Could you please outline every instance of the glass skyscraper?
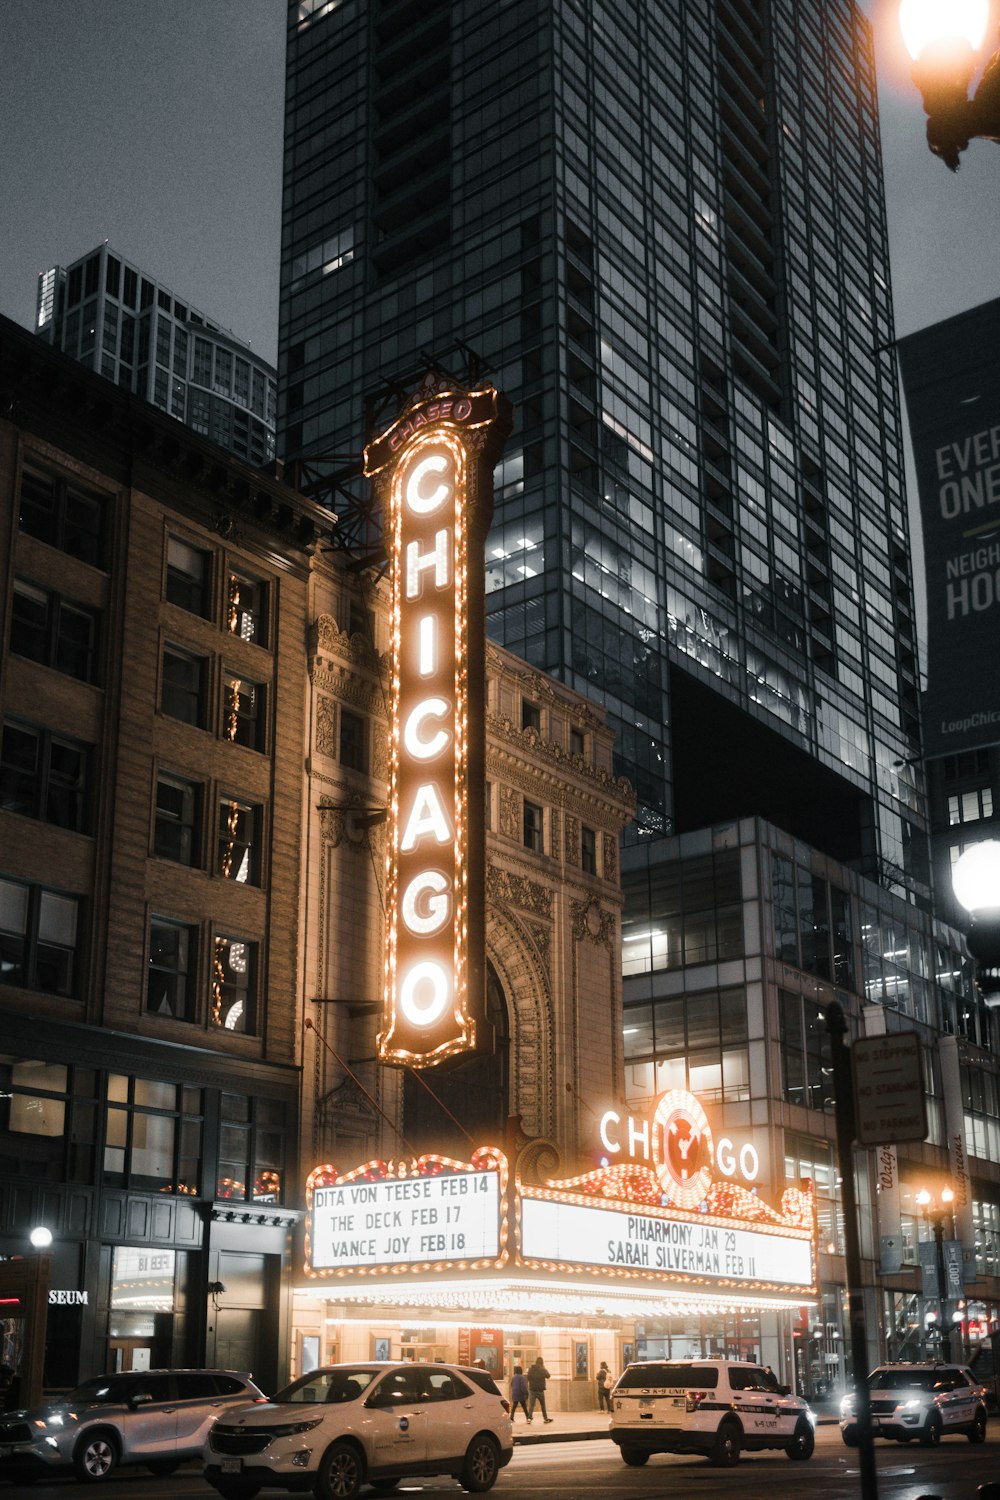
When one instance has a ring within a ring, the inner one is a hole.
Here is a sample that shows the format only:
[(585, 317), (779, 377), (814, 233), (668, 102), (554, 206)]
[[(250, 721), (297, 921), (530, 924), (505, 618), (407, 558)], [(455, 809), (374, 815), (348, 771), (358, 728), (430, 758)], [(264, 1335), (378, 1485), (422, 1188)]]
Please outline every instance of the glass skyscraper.
[(191, 428), (258, 466), (273, 462), (275, 446), (276, 383), (274, 368), (245, 344), (104, 243), (65, 267), (55, 265), (38, 276), (35, 331), (41, 338), (109, 380), (138, 395)]
[(926, 896), (926, 819), (906, 763), (918, 753), (917, 669), (872, 38), (851, 0), (295, 0), (289, 6), (279, 379), (279, 454), (348, 463), (368, 439), (366, 404), (391, 380), (410, 385), (431, 360), (460, 373), (471, 350), (517, 407), (517, 425), (497, 474), (495, 524), (487, 547), (489, 629), (501, 643), (606, 705), (617, 733), (618, 767), (638, 789), (637, 843), (753, 812), (915, 900)]

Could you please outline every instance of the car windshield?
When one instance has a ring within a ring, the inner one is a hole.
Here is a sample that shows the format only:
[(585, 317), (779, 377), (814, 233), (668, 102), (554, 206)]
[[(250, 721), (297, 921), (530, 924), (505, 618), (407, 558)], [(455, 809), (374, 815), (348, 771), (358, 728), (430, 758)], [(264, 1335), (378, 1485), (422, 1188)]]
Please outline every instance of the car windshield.
[(904, 1389), (913, 1389), (927, 1391), (935, 1390), (944, 1383), (951, 1385), (953, 1377), (952, 1373), (939, 1370), (917, 1369), (889, 1369), (874, 1372), (870, 1381), (870, 1389), (884, 1391)]
[(616, 1387), (618, 1391), (633, 1389), (652, 1389), (689, 1388), (712, 1389), (718, 1386), (718, 1368), (713, 1366), (688, 1363), (665, 1363), (650, 1361), (629, 1366), (622, 1375)]
[(377, 1369), (344, 1367), (333, 1369), (315, 1371), (299, 1379), (271, 1398), (273, 1404), (336, 1404), (354, 1401), (362, 1395), (379, 1372)]

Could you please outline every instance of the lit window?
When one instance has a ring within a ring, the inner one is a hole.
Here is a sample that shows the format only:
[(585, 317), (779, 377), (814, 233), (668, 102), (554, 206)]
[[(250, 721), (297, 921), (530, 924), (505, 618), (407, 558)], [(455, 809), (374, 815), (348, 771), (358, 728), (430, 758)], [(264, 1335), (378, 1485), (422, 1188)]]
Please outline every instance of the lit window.
[(261, 808), (224, 796), (219, 803), (217, 859), (217, 872), (222, 878), (249, 885), (259, 885), (259, 843), (261, 819)]
[(240, 1033), (253, 1033), (256, 1026), (255, 1007), (256, 955), (257, 945), (232, 936), (220, 934), (215, 937), (211, 996), (210, 1001), (210, 1023), (227, 1030)]
[(264, 691), (263, 686), (231, 673), (225, 673), (223, 679), (223, 737), (231, 742), (256, 750), (262, 750), (264, 743)]
[(953, 825), (975, 821), (993, 816), (993, 802), (992, 787), (987, 785), (963, 792), (949, 795), (948, 800), (949, 824)]

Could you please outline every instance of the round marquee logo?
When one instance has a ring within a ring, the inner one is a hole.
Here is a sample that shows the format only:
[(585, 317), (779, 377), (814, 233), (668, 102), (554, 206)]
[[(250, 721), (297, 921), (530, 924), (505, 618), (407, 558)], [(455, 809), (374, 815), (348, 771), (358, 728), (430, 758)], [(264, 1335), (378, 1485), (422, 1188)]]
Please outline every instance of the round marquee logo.
[(686, 1209), (697, 1207), (705, 1198), (711, 1183), (714, 1148), (710, 1125), (701, 1104), (690, 1092), (674, 1089), (660, 1097), (652, 1122), (652, 1151), (654, 1167), (666, 1198), (674, 1206)]

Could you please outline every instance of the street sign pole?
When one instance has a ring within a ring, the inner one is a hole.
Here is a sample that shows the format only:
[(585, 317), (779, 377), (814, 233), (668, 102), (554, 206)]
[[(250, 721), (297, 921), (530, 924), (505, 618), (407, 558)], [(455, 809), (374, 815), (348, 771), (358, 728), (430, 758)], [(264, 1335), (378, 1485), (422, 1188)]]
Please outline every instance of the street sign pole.
[(830, 1036), (835, 1102), (835, 1115), (844, 1225), (852, 1366), (862, 1500), (879, 1500), (868, 1380), (867, 1347), (862, 1282), (860, 1244), (853, 1158), (853, 1143), (856, 1133), (851, 1057), (846, 1041), (847, 1025), (841, 1005), (834, 1000), (825, 1008), (824, 1019)]

